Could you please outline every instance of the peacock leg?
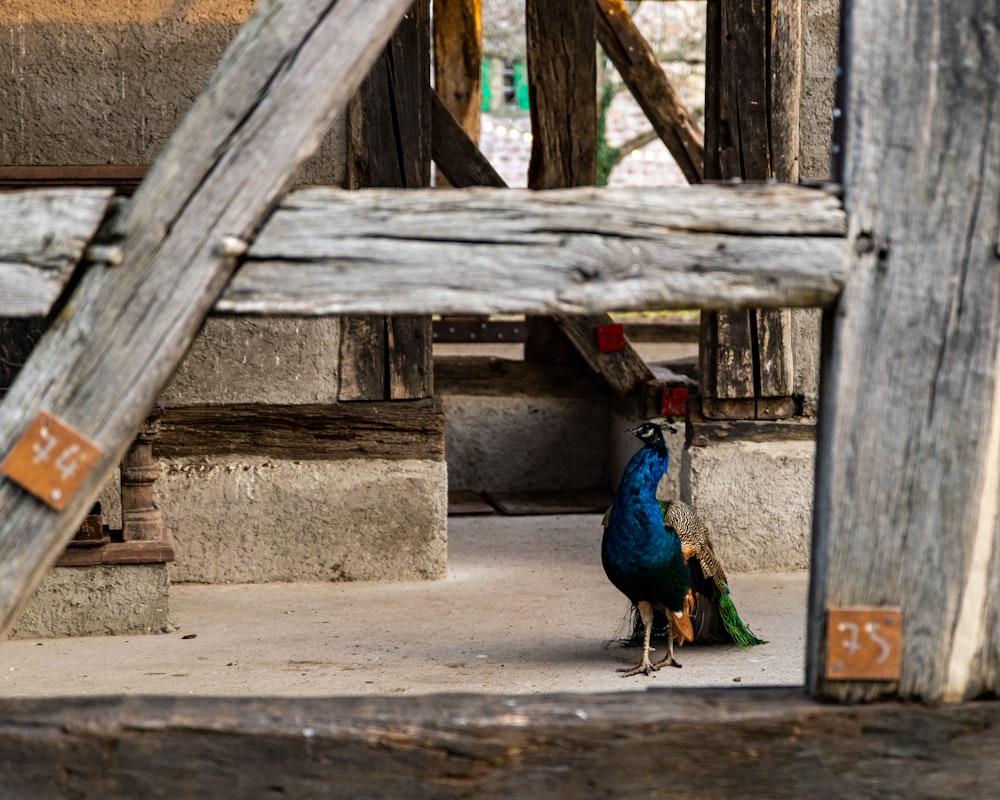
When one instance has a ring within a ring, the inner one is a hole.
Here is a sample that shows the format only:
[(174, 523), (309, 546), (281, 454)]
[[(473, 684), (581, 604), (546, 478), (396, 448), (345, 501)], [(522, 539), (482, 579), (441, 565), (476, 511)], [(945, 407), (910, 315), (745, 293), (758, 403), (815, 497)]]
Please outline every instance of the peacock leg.
[[(674, 645), (674, 639), (671, 629), (667, 636), (667, 655), (662, 659), (650, 665), (652, 670), (658, 670), (665, 666), (672, 666), (680, 668), (682, 665), (674, 659), (673, 653)], [(668, 611), (668, 614), (673, 613)]]
[[(650, 647), (650, 640), (653, 621), (653, 606), (647, 601), (638, 601), (637, 607), (644, 626), (644, 641), (642, 659), (638, 666), (631, 668), (620, 668), (616, 671), (624, 673), (623, 677), (629, 677), (641, 673), (648, 675), (654, 670), (660, 668), (650, 663), (649, 654), (654, 649)], [(671, 641), (671, 654), (672, 652), (672, 638)]]

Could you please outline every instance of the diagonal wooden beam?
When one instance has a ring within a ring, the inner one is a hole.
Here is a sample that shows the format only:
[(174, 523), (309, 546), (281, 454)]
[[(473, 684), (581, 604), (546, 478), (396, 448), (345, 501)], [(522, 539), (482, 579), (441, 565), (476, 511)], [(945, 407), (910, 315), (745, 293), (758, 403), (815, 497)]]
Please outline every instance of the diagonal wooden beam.
[(52, 510), (10, 480), (0, 478), (0, 633), (4, 632), (70, 537), (187, 349), (234, 268), (241, 241), (251, 238), (293, 175), (296, 166), (313, 152), (334, 116), (343, 109), (410, 4), (410, 0), (305, 0), (294, 4), (262, 3), (233, 42), (207, 87), (187, 115), (114, 228), (122, 265), (90, 269), (70, 302), (33, 353), (0, 408), (0, 453), (7, 454), (41, 409), (47, 411), (79, 430), (102, 450), (94, 466), (61, 513)]
[(466, 132), (436, 92), (431, 89), (432, 145), (432, 158), (452, 187), (488, 186), (506, 189), (507, 184), (482, 153), (476, 143)]
[(597, 0), (597, 36), (598, 40), (661, 139), (690, 183), (698, 183), (704, 174), (704, 136), (665, 74), (652, 49), (632, 20), (623, 0)]

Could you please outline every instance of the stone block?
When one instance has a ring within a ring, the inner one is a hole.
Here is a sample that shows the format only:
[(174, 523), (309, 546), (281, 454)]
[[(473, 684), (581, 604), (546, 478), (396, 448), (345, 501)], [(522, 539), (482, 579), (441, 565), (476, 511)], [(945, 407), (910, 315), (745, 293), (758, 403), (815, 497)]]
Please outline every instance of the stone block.
[(11, 629), (9, 638), (40, 638), (97, 635), (128, 635), (167, 632), (171, 628), (168, 617), (169, 603), (169, 578), (166, 564), (134, 564), (76, 567), (55, 567), (44, 579)]
[(292, 461), (251, 457), (214, 464), (201, 459), (170, 459), (161, 462), (163, 476), (156, 485), (157, 501), (176, 542), (176, 561), (171, 566), (171, 579), (178, 582), (237, 583), (304, 581), (440, 579), (445, 576), (447, 561), (447, 492), (445, 463), (428, 460), (352, 459), (333, 461)]
[(686, 448), (683, 459), (681, 499), (692, 504), (711, 530), (715, 549), (726, 570), (731, 572), (796, 570), (808, 568), (810, 551), (815, 446), (812, 441), (718, 443), (709, 446)]

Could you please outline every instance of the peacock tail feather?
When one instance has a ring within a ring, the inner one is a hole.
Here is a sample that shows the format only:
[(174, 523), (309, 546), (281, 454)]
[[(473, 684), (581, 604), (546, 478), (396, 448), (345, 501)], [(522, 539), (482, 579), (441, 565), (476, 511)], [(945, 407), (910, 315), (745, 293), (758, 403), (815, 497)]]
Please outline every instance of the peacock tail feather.
[(718, 604), (719, 612), (726, 630), (737, 645), (745, 649), (756, 645), (767, 644), (766, 640), (757, 637), (741, 619), (729, 594), (727, 586), (724, 592), (720, 593)]

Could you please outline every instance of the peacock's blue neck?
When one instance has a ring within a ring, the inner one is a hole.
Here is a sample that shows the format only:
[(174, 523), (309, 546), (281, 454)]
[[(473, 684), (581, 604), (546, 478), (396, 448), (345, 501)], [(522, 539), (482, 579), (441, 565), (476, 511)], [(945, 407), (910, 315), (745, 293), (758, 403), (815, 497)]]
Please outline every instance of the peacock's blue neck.
[(656, 490), (669, 465), (669, 452), (665, 446), (644, 446), (632, 456), (624, 472), (614, 503), (615, 507), (656, 504)]

